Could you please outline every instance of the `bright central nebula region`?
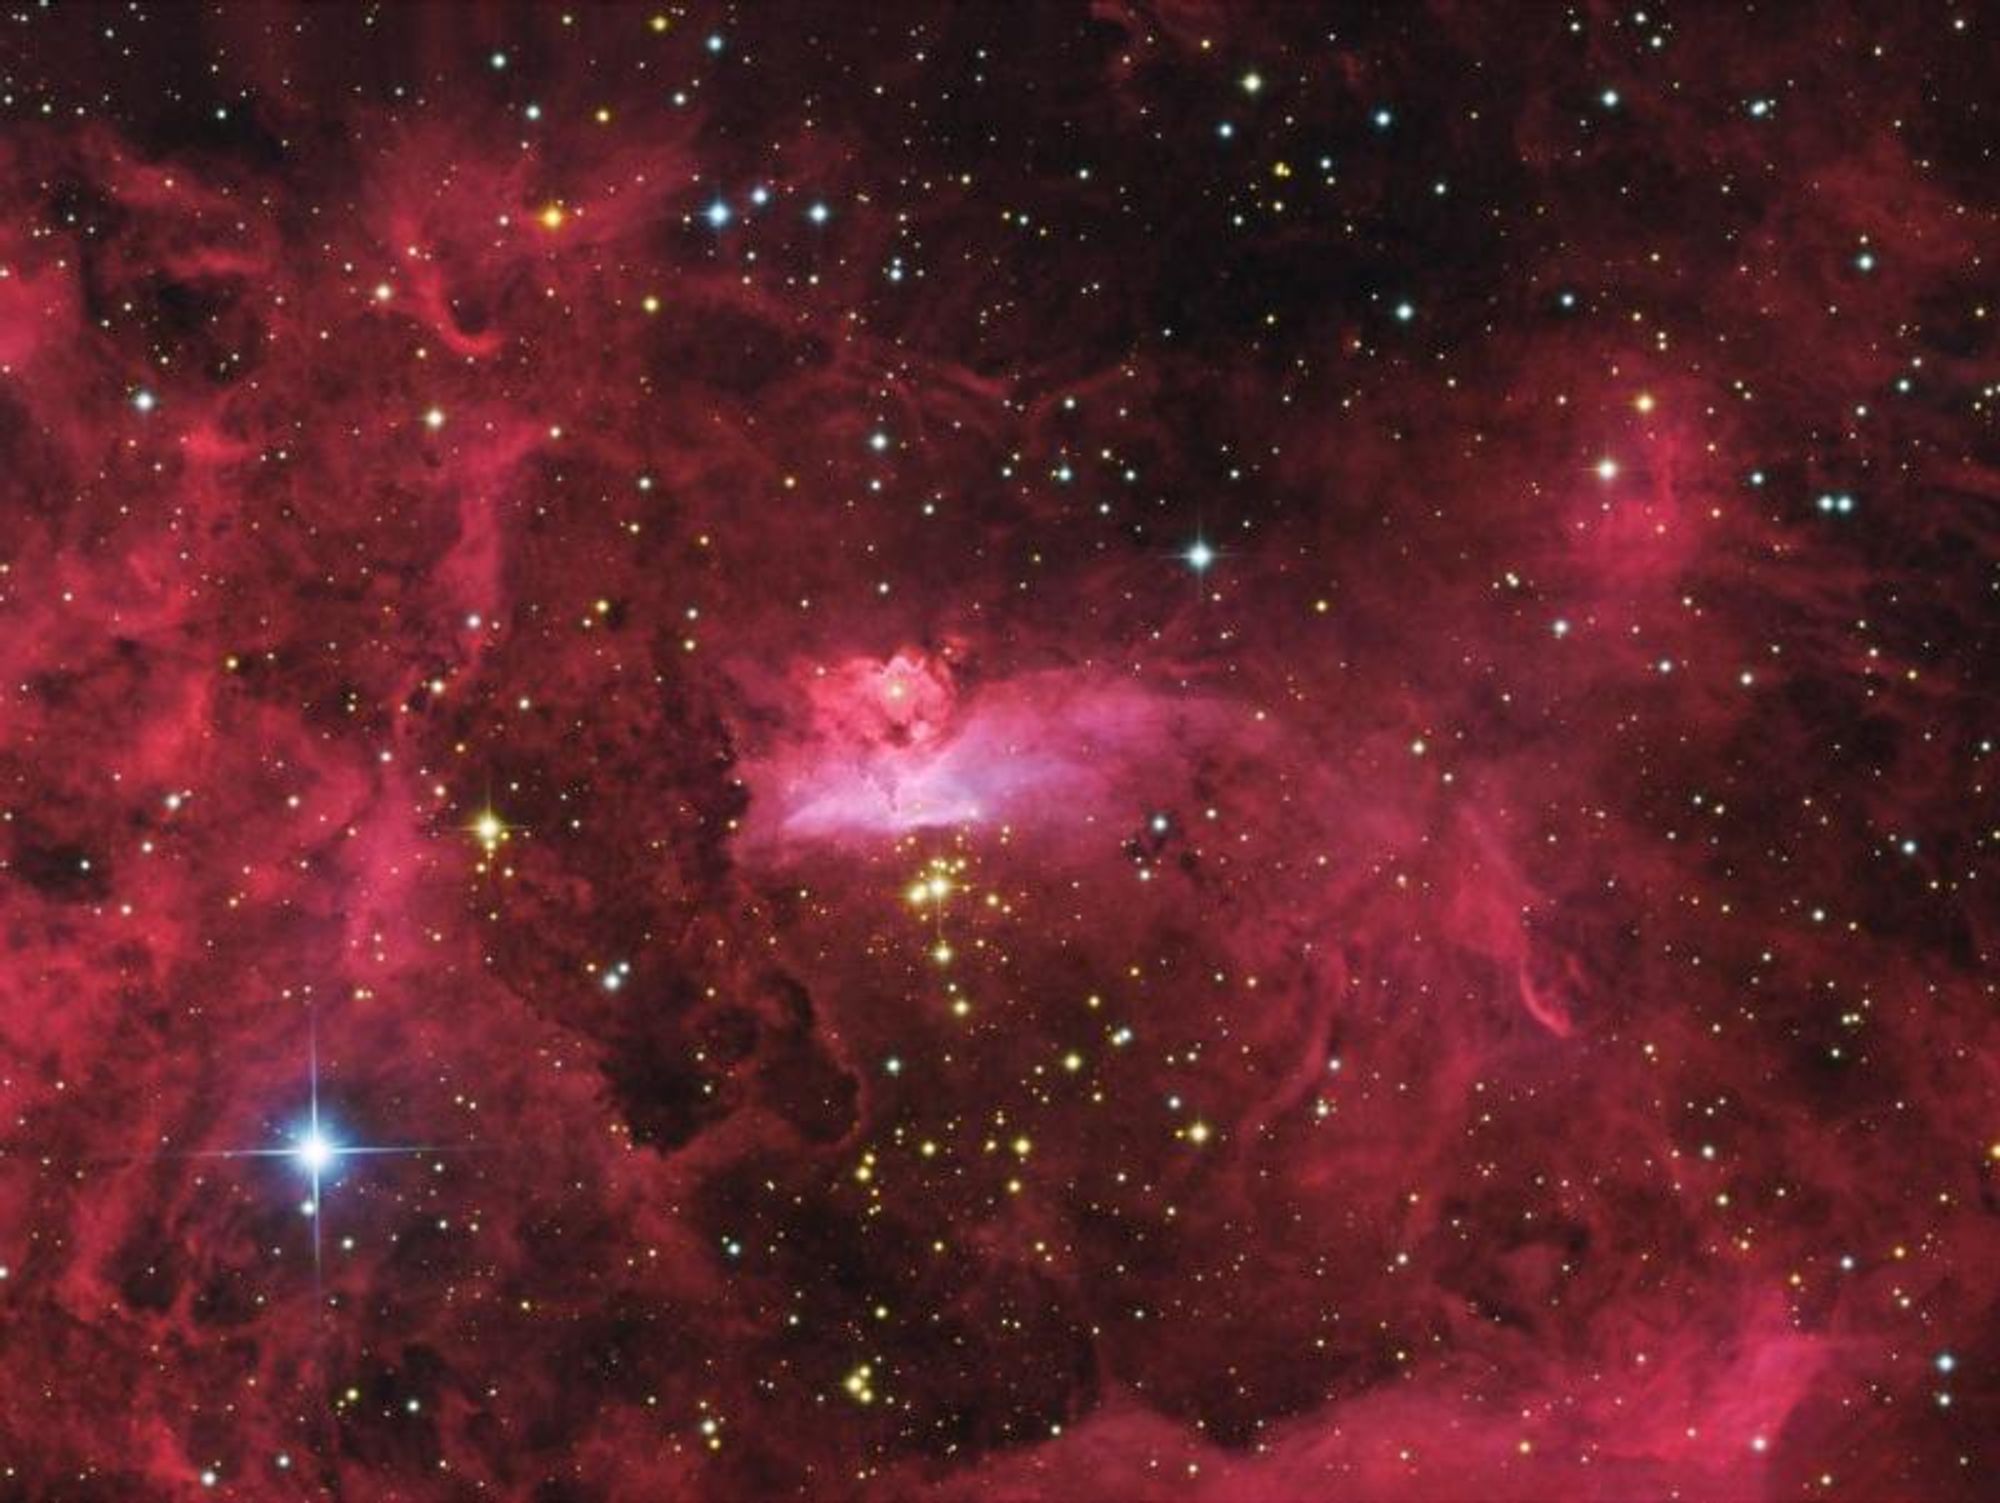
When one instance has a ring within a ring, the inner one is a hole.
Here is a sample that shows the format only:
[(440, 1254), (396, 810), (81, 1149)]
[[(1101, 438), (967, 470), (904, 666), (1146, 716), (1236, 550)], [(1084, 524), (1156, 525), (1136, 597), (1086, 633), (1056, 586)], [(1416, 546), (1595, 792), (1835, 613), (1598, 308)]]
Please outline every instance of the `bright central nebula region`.
[(2000, 617), (2000, 220), (1993, 15), (1974, 8), (1224, 4), (1217, 0), (645, 7), (20, 4), (0, 24), (0, 1498), (1110, 1500), (1993, 1499), (2000, 1432), (2000, 1016), (1994, 976)]

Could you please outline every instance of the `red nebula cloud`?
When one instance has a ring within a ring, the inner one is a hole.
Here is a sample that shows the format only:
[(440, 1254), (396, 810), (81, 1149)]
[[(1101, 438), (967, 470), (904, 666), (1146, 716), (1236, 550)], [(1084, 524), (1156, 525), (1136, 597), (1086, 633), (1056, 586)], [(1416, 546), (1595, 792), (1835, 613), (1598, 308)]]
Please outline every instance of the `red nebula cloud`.
[(2000, 1429), (2000, 1016), (1994, 1011), (1996, 478), (1991, 19), (1962, 14), (1438, 6), (1426, 11), (1055, 0), (1011, 7), (17, 6), (0, 41), (0, 1117), (0, 1498), (1396, 1500), (1987, 1499)]

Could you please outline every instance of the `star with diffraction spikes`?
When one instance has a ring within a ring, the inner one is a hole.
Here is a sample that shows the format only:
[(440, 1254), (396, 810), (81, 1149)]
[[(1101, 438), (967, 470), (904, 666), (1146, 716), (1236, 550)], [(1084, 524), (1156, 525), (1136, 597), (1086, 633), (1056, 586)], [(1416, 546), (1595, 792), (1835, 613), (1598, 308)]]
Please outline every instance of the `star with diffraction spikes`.
[(290, 1140), (282, 1146), (249, 1146), (194, 1152), (187, 1157), (226, 1159), (288, 1159), (307, 1178), (308, 1192), (299, 1209), (312, 1223), (315, 1295), (322, 1291), (323, 1267), (323, 1196), (344, 1160), (379, 1157), (408, 1156), (447, 1151), (431, 1145), (381, 1145), (343, 1141), (321, 1110), (321, 1077), (316, 1016), (308, 1020), (307, 1107), (305, 1119), (290, 1133)]

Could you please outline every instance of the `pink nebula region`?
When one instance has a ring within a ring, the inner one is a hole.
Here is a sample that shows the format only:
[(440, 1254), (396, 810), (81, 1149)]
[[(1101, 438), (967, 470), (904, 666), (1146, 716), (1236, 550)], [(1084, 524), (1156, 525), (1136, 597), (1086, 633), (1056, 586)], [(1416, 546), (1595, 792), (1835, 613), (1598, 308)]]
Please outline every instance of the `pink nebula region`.
[(617, 6), (19, 4), (0, 31), (0, 1499), (1006, 1500), (1013, 1503), (1989, 1500), (2000, 1496), (2000, 870), (2000, 189), (1993, 138), (2000, 19), (1974, 6), (1345, 6), (1181, 0)]

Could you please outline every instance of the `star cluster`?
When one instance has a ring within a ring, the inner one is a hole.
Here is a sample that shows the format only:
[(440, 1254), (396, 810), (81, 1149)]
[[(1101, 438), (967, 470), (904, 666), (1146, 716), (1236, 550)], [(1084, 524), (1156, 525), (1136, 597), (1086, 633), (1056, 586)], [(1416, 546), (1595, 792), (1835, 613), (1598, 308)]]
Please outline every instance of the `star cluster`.
[(22, 4), (0, 21), (0, 1496), (31, 1498), (1981, 1499), (2000, 1460), (2000, 1019), (1993, 982), (2000, 361), (1991, 17), (1960, 8), (1098, 3), (610, 6)]

